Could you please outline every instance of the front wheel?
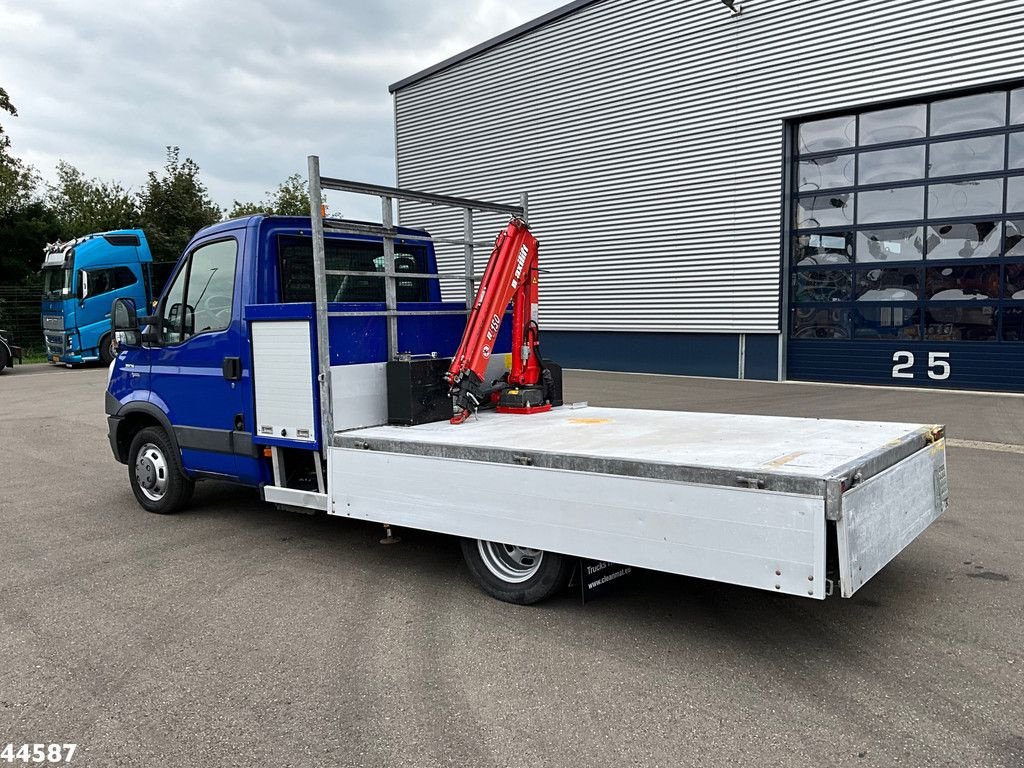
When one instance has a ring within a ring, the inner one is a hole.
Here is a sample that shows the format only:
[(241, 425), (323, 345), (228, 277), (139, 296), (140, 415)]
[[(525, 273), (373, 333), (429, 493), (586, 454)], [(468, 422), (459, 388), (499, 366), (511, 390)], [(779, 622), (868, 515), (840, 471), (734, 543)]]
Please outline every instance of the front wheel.
[(99, 343), (99, 356), (101, 364), (108, 367), (116, 355), (115, 344), (115, 338), (113, 332), (103, 336)]
[(498, 600), (521, 605), (533, 604), (548, 598), (565, 588), (571, 576), (573, 565), (573, 559), (564, 555), (502, 543), (462, 538), (461, 545), (463, 556), (472, 575), (483, 591)]
[(178, 457), (164, 431), (157, 427), (148, 427), (139, 431), (132, 440), (129, 451), (128, 472), (131, 486), (138, 503), (148, 511), (159, 514), (170, 514), (181, 510), (188, 503), (194, 489), (194, 481), (187, 477), (181, 469)]

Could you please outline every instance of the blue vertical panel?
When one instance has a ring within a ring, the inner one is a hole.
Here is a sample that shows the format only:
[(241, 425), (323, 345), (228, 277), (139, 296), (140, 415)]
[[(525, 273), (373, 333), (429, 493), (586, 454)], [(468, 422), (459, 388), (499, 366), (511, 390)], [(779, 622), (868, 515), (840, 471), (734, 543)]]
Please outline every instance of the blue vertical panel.
[(736, 378), (738, 369), (739, 337), (735, 334), (709, 334), (542, 331), (541, 338), (544, 356), (553, 360), (565, 367), (615, 371), (691, 375)]
[(920, 387), (991, 390), (1024, 392), (1024, 343), (948, 342), (790, 340), (788, 347), (788, 378), (799, 380)]
[(774, 381), (778, 379), (778, 352), (779, 336), (775, 334), (747, 334), (745, 342), (745, 353), (744, 378), (749, 379)]
[[(398, 311), (432, 311), (457, 312), (453, 314), (399, 316), (398, 325), (398, 352), (419, 355), (436, 353), (440, 357), (451, 357), (457, 349), (466, 325), (466, 316), (461, 312), (465, 304), (453, 302), (420, 302), (415, 304), (398, 304)], [(329, 316), (329, 330), (331, 345), (331, 365), (340, 365), (382, 362), (387, 360), (385, 317), (381, 315)], [(384, 304), (330, 304), (330, 312), (384, 312)], [(508, 314), (499, 332), (495, 347), (497, 355), (511, 350), (511, 318)]]

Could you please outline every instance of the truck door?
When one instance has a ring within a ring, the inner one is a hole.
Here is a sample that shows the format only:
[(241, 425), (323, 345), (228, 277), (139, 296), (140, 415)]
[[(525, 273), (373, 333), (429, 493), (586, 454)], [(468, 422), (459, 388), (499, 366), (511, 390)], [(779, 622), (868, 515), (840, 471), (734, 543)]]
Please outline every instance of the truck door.
[(167, 414), (182, 452), (185, 471), (236, 478), (239, 474), (234, 453), (248, 447), (239, 443), (244, 432), (241, 381), (241, 291), (236, 289), (241, 272), (242, 230), (195, 245), (182, 262), (158, 308), (160, 343), (153, 348), (152, 356), (150, 400)]
[[(110, 319), (111, 305), (115, 299), (125, 297), (134, 299), (139, 306), (145, 309), (145, 301), (140, 282), (141, 273), (137, 274), (129, 265), (86, 269), (80, 271), (78, 292), (80, 296), (77, 313), (77, 325), (80, 334), (83, 352), (90, 352), (100, 347), (103, 336), (110, 331)], [(133, 265), (136, 271), (139, 265)]]

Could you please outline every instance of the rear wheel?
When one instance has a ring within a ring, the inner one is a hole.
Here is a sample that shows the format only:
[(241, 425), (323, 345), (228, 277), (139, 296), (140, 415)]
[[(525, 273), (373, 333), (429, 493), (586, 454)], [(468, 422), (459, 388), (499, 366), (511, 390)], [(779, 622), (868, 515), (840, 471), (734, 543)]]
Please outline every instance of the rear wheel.
[(0, 373), (1, 375), (11, 363), (12, 357), (5, 344), (0, 343)]
[(100, 360), (103, 365), (107, 366), (111, 363), (115, 356), (114, 341), (114, 336), (112, 332), (102, 337), (99, 344), (99, 354)]
[(182, 510), (191, 498), (195, 482), (187, 477), (181, 469), (178, 456), (164, 431), (157, 427), (148, 427), (141, 430), (133, 437), (129, 450), (128, 472), (131, 486), (138, 503), (148, 511), (160, 514), (170, 514)]
[(502, 543), (470, 539), (462, 539), (461, 544), (463, 556), (472, 575), (484, 592), (498, 600), (523, 605), (532, 604), (548, 598), (565, 588), (571, 575), (574, 562), (572, 558), (560, 554)]

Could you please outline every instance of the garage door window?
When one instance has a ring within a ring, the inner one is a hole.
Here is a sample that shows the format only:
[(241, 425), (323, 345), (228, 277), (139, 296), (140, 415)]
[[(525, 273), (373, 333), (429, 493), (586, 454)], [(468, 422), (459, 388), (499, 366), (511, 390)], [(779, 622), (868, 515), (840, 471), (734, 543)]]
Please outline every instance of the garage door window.
[(842, 341), (854, 344), (863, 339), (896, 338), (908, 343), (936, 340), (1021, 343), (1020, 313), (1024, 292), (1024, 88), (995, 90), (800, 122), (795, 128), (790, 257), (790, 338)]

